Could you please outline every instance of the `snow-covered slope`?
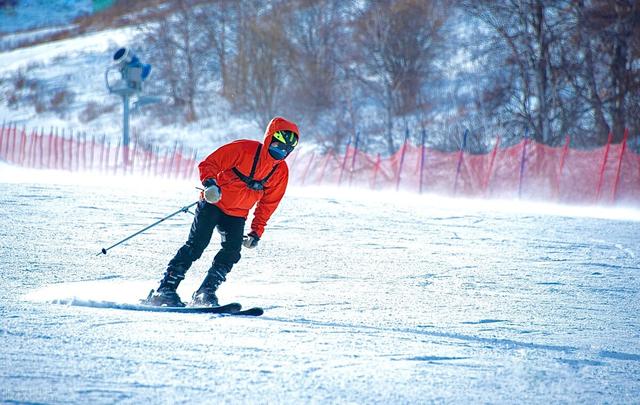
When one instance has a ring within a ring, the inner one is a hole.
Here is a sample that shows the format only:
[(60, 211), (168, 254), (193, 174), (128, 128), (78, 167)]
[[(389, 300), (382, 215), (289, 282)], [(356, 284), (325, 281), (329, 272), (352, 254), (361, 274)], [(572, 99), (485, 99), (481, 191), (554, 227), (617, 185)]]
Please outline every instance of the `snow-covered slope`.
[[(98, 251), (198, 198), (190, 182), (162, 182), (149, 179), (87, 177), (45, 172), (34, 173), (4, 167), (0, 169), (0, 260), (3, 266), (0, 275), (0, 398), (10, 402), (69, 402), (338, 403), (634, 403), (640, 390), (639, 224), (638, 211), (587, 210), (550, 214), (547, 207), (454, 201), (425, 196), (405, 198), (377, 193), (328, 189), (292, 189), (286, 196), (256, 250), (246, 251), (219, 293), (222, 301), (265, 306), (266, 315), (253, 319), (201, 315), (159, 314), (50, 305), (52, 299), (74, 297), (135, 303), (157, 284), (167, 262), (185, 240), (192, 217), (180, 215), (100, 257)], [(210, 247), (189, 272), (179, 291), (186, 300), (204, 275), (219, 245), (217, 234)]]

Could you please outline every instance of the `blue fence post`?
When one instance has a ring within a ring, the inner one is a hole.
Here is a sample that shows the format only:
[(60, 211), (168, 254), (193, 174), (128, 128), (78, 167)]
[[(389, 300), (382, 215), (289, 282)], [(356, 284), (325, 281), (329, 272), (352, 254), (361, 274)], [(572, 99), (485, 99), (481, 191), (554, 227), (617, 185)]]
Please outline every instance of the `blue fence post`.
[(465, 129), (463, 136), (463, 140), (459, 153), (459, 155), (457, 164), (455, 181), (454, 186), (454, 191), (453, 195), (455, 196), (457, 193), (459, 174), (460, 176), (461, 166), (463, 161), (464, 151), (466, 147), (467, 139), (469, 131), (468, 129)]
[(357, 156), (359, 141), (359, 131), (356, 131), (354, 147), (354, 150), (351, 163), (350, 174), (349, 181), (349, 185), (350, 187), (352, 183), (353, 173), (355, 169), (356, 156)]

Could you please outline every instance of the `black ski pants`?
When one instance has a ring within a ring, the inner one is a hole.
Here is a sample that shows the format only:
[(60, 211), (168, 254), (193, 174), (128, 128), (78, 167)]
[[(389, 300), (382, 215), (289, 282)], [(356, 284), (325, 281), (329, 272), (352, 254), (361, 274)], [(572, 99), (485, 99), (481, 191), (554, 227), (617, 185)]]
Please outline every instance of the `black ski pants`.
[(216, 206), (205, 201), (201, 200), (197, 205), (193, 222), (191, 226), (187, 242), (180, 248), (175, 256), (169, 263), (167, 272), (183, 276), (195, 260), (199, 259), (210, 242), (215, 227), (217, 226), (221, 236), (221, 243), (222, 247), (215, 256), (212, 267), (219, 266), (225, 266), (227, 273), (234, 264), (240, 260), (243, 237), (245, 218), (230, 216), (224, 213)]

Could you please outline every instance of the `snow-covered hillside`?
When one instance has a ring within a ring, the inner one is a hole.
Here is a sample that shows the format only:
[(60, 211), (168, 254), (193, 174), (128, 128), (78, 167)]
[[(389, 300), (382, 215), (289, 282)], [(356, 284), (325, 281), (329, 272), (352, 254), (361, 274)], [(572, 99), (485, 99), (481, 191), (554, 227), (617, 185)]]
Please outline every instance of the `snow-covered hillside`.
[(92, 1), (86, 0), (29, 0), (27, 1), (13, 1), (17, 4), (13, 7), (5, 4), (0, 9), (0, 34), (12, 33), (16, 31), (21, 31), (42, 28), (49, 28), (56, 25), (63, 25), (67, 24), (77, 16), (89, 14), (93, 11), (93, 6)]
[[(77, 132), (82, 131), (99, 136), (105, 134), (110, 139), (118, 139), (122, 133), (122, 102), (119, 96), (108, 93), (105, 82), (105, 70), (110, 66), (114, 52), (121, 46), (130, 46), (144, 60), (145, 54), (138, 40), (140, 33), (139, 27), (126, 27), (85, 34), (80, 36), (0, 53), (0, 121), (13, 122), (28, 128), (44, 128), (57, 127)], [(131, 114), (131, 132), (145, 141), (160, 145), (172, 145), (176, 141), (183, 143), (189, 147), (208, 152), (226, 140), (241, 138), (262, 139), (264, 129), (241, 119), (224, 119), (224, 105), (211, 106), (212, 114), (191, 125), (186, 125), (179, 123), (163, 125), (143, 114)], [(68, 95), (57, 109), (52, 107), (55, 95)], [(152, 71), (148, 81), (154, 80)], [(153, 94), (163, 99), (164, 94)], [(34, 31), (33, 35), (38, 35), (39, 31)]]
[[(291, 189), (275, 214), (257, 250), (247, 251), (220, 291), (221, 300), (266, 307), (266, 314), (259, 318), (143, 313), (122, 310), (82, 308), (51, 304), (51, 300), (73, 297), (134, 303), (156, 285), (168, 260), (185, 240), (192, 216), (185, 214), (172, 219), (102, 256), (95, 256), (103, 248), (197, 198), (191, 183), (129, 178), (81, 177), (50, 172), (27, 172), (3, 166), (0, 171), (0, 261), (4, 264), (0, 273), (0, 398), (9, 402), (53, 403), (64, 402), (343, 403), (634, 403), (640, 390), (639, 245), (637, 211), (569, 209), (551, 214), (547, 207), (437, 199), (431, 196), (404, 198), (377, 193), (328, 189)], [(200, 281), (219, 245), (217, 234), (202, 259), (194, 265), (178, 292), (186, 299)]]

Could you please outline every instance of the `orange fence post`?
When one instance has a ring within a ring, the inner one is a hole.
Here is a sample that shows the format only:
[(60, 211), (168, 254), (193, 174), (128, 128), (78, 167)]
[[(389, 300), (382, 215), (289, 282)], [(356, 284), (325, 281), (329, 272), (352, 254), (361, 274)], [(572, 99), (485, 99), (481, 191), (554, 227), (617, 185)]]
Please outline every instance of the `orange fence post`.
[(483, 183), (483, 195), (487, 196), (489, 184), (493, 170), (495, 160), (499, 146), (501, 141), (501, 137), (497, 135), (496, 141), (491, 156), (489, 164)]
[(398, 169), (396, 175), (396, 191), (400, 190), (399, 189), (401, 178), (405, 157), (406, 151), (408, 144), (409, 133), (408, 129), (406, 129), (404, 142), (401, 151), (400, 161), (398, 167)]
[(33, 131), (33, 135), (32, 141), (30, 146), (31, 150), (31, 167), (35, 168), (37, 165), (36, 166), (37, 160), (37, 156), (38, 148), (37, 150), (38, 142), (38, 132), (36, 127)]
[(613, 135), (611, 131), (608, 136), (607, 144), (605, 148), (603, 159), (600, 170), (599, 178), (596, 189), (595, 200), (596, 204), (599, 201), (601, 193), (601, 189), (603, 181), (606, 164), (608, 156)]
[(425, 143), (426, 141), (426, 131), (423, 127), (421, 137), (421, 147), (419, 167), (419, 193), (422, 194), (423, 190), (423, 179), (425, 163), (426, 149)]
[(615, 179), (611, 199), (611, 203), (615, 203), (620, 178), (622, 161), (625, 152), (628, 136), (628, 132), (629, 132), (627, 128), (625, 128), (624, 133), (623, 139), (619, 156)]
[(22, 166), (24, 163), (24, 161), (26, 153), (26, 143), (27, 139), (26, 130), (26, 126), (23, 126), (23, 128), (21, 134), (20, 146), (19, 151), (18, 160), (18, 164)]

